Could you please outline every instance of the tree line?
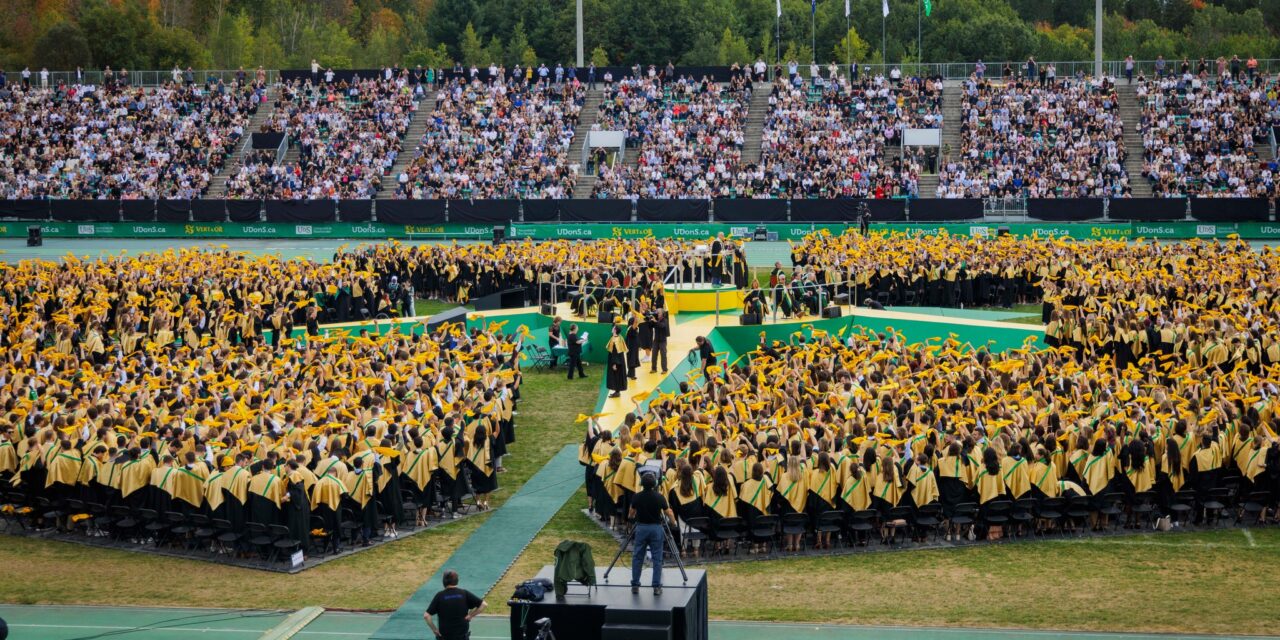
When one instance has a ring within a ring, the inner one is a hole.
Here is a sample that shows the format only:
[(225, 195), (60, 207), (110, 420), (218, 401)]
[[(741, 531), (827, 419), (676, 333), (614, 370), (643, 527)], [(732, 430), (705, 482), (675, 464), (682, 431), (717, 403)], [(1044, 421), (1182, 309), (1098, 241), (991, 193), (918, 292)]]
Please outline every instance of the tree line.
[[(555, 63), (571, 61), (576, 53), (574, 0), (139, 0), (0, 0), (0, 68), (96, 68), (167, 69), (175, 65), (197, 68), (306, 68), (313, 60), (332, 68), (379, 68), (387, 65), (424, 66)], [(889, 0), (890, 15), (882, 20), (881, 0), (851, 0), (847, 19), (843, 0), (819, 0), (811, 21), (810, 0), (782, 0), (783, 16), (776, 21), (776, 0), (584, 0), (586, 57), (597, 64), (724, 65), (763, 58), (767, 61), (950, 62), (1021, 60), (1032, 54), (1041, 60), (1086, 60), (1092, 57), (1093, 0), (932, 0), (932, 15), (923, 18), (921, 0)], [(1104, 0), (1104, 49), (1107, 59), (1241, 56), (1280, 57), (1280, 0)]]

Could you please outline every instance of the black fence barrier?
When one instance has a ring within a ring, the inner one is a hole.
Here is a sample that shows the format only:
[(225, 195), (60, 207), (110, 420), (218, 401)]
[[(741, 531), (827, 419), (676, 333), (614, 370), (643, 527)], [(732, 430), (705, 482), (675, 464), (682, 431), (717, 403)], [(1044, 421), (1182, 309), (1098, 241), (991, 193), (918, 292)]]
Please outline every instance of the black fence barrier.
[(50, 208), (52, 219), (56, 221), (79, 222), (118, 222), (120, 218), (120, 200), (50, 200)]
[(548, 222), (556, 220), (559, 212), (559, 206), (556, 200), (539, 199), (537, 200), (523, 200), (523, 218), (525, 222)]
[(630, 200), (576, 199), (559, 201), (559, 216), (561, 220), (575, 222), (626, 222), (631, 220), (632, 204)]
[(1027, 200), (1027, 215), (1034, 219), (1050, 221), (1081, 221), (1102, 218), (1104, 201), (1096, 198), (1033, 198)]
[(121, 209), (122, 219), (127, 222), (152, 222), (156, 220), (156, 202), (152, 200), (123, 200), (121, 203)]
[(795, 199), (790, 202), (791, 222), (841, 222), (853, 220), (856, 209), (856, 205), (854, 200), (814, 199)]
[(980, 219), (984, 217), (983, 202), (979, 199), (913, 199), (910, 204), (910, 221), (940, 221)]
[(664, 199), (640, 199), (636, 205), (636, 216), (638, 221), (651, 222), (678, 222), (705, 223), (708, 219), (710, 203), (706, 200)]
[(265, 202), (266, 220), (272, 222), (332, 222), (336, 220), (336, 207), (333, 200), (269, 200)]
[(1207, 222), (1265, 222), (1270, 220), (1269, 202), (1265, 199), (1259, 198), (1193, 198), (1190, 203), (1192, 216), (1197, 220)]
[(351, 222), (358, 223), (371, 221), (373, 213), (373, 200), (339, 200), (337, 203), (339, 219), (344, 222)]
[(907, 220), (906, 207), (907, 203), (905, 199), (896, 198), (894, 199), (876, 199), (854, 200), (848, 201), (855, 203), (852, 212), (852, 221), (857, 221), (858, 205), (865, 203), (871, 216), (871, 222), (902, 222)]
[(377, 220), (382, 223), (419, 225), (424, 224), (437, 224), (445, 222), (446, 200), (379, 200), (377, 206)]
[(277, 150), (285, 138), (285, 133), (281, 132), (256, 132), (251, 134), (251, 148), (257, 150)]
[[(191, 212), (191, 220), (197, 222), (225, 222), (227, 218), (226, 200), (194, 200), (190, 202)], [(252, 201), (252, 204), (257, 205), (258, 201)]]
[(1185, 218), (1187, 202), (1186, 198), (1120, 198), (1111, 200), (1109, 204), (1109, 218), (1116, 220), (1156, 221), (1181, 220)]
[(156, 202), (156, 220), (160, 222), (187, 222), (191, 221), (192, 207), (192, 201), (188, 200), (160, 200)]
[(250, 222), (261, 221), (261, 214), (262, 202), (258, 200), (226, 200), (225, 206), (228, 219), (233, 222)]
[[(728, 82), (734, 74), (729, 66), (675, 66), (674, 77), (689, 76), (699, 81), (705, 76), (717, 82)], [(384, 78), (385, 69), (333, 69), (333, 82), (350, 81), (356, 77), (363, 79)], [(634, 74), (633, 68), (626, 66), (596, 67), (595, 80), (603, 83), (606, 73), (611, 73), (615, 81)], [(308, 80), (312, 79), (311, 69), (281, 70), (279, 76), (281, 81)], [(436, 69), (436, 77), (445, 79), (470, 77), (470, 69), (464, 67), (460, 72), (452, 68)], [(589, 66), (575, 69), (574, 76), (579, 82), (587, 83), (589, 76)], [(490, 80), (488, 65), (482, 67), (478, 66), (476, 77), (482, 81)], [(547, 64), (547, 80), (554, 81), (556, 77), (554, 64)], [(412, 66), (409, 70), (409, 83), (417, 83), (417, 68)], [(664, 66), (655, 65), (654, 72), (658, 77), (668, 73)], [(316, 81), (324, 81), (327, 70), (322, 68), (315, 76)], [(648, 64), (639, 68), (640, 76), (647, 77), (649, 73)], [(569, 65), (565, 64), (563, 78), (569, 80)], [(535, 81), (541, 76), (535, 66), (532, 76)], [(514, 68), (507, 67), (506, 76), (510, 78)], [(425, 68), (422, 72), (425, 80)], [(739, 74), (746, 73), (743, 69)]]
[(48, 220), (50, 216), (50, 206), (48, 200), (28, 199), (30, 200), (0, 200), (0, 218), (27, 220)]
[(450, 200), (448, 207), (448, 217), (450, 222), (465, 223), (506, 223), (518, 220), (520, 200)]
[(787, 222), (787, 201), (782, 199), (722, 199), (714, 201), (712, 209), (715, 220), (719, 222)]

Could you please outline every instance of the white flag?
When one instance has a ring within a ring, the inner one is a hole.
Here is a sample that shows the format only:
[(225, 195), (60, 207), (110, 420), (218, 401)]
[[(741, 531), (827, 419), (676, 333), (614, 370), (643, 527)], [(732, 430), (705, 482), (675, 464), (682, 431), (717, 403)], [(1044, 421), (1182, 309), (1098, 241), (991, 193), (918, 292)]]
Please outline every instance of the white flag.
[(781, 0), (777, 0), (776, 7), (776, 14), (779, 19), (782, 15)]
[(845, 0), (845, 4), (844, 7), (845, 11), (844, 14), (846, 18), (850, 17), (850, 0)]
[(886, 17), (889, 15), (889, 5), (888, 0), (883, 0), (882, 9), (883, 16)]

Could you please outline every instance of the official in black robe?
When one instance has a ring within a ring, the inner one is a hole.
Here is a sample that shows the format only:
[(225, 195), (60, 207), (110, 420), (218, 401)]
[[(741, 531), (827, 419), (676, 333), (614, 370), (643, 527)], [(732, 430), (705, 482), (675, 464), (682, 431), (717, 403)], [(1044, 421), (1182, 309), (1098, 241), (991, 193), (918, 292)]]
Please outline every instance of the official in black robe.
[(614, 325), (613, 334), (606, 346), (607, 356), (606, 385), (608, 389), (612, 392), (609, 397), (615, 398), (620, 396), (622, 391), (627, 390), (628, 380), (627, 356), (628, 348), (625, 340), (621, 334), (621, 327)]

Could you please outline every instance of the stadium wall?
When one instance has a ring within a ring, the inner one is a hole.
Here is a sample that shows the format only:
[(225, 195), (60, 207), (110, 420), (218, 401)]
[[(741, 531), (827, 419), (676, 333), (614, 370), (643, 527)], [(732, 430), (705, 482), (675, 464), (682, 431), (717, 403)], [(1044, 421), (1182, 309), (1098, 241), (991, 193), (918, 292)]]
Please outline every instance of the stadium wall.
[[(0, 221), (0, 238), (25, 238), (28, 226), (39, 224), (45, 238), (161, 238), (210, 240), (215, 239), (301, 239), (320, 238), (366, 240), (405, 239), (491, 239), (494, 225), (449, 223), (428, 224), (352, 223), (215, 222), (197, 223), (146, 222), (38, 222)], [(1236, 237), (1259, 240), (1280, 240), (1280, 223), (1262, 222), (1112, 222), (1090, 223), (1003, 223), (976, 221), (972, 223), (872, 223), (872, 230), (909, 233), (994, 236), (1004, 229), (1013, 236), (1053, 236), (1080, 239), (1129, 238), (1183, 239)], [(527, 224), (513, 223), (507, 225), (507, 238), (543, 240), (566, 239), (644, 238), (707, 239), (721, 233), (741, 238), (753, 235), (757, 223), (704, 223), (700, 224), (624, 223), (613, 224), (571, 223)], [(798, 241), (811, 232), (825, 229), (836, 235), (857, 227), (838, 223), (773, 223), (764, 225), (771, 239)]]

